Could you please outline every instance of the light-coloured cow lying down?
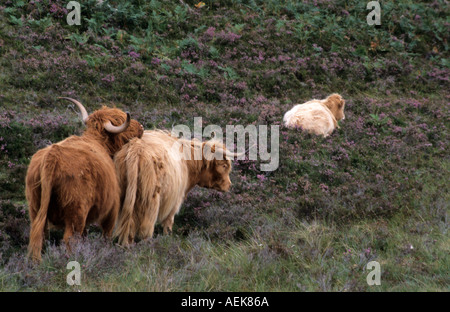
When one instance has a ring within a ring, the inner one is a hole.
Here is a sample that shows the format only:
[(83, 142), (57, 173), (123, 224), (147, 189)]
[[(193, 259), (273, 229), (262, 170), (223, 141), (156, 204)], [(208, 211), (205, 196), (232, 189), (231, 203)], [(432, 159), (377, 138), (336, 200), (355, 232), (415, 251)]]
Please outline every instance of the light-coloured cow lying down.
[[(221, 142), (213, 141), (201, 142), (197, 140), (188, 140), (178, 139), (163, 131), (145, 131), (142, 139), (133, 139), (116, 154), (114, 159), (118, 178), (122, 190), (121, 199), (122, 204), (115, 232), (120, 244), (125, 246), (133, 242), (135, 237), (143, 239), (152, 237), (155, 225), (157, 221), (161, 223), (165, 234), (171, 231), (174, 221), (174, 217), (178, 212), (188, 192), (196, 185), (221, 191), (228, 191), (231, 185), (229, 174), (231, 170), (231, 161), (228, 157), (238, 155), (229, 152)], [(181, 150), (187, 152), (188, 157), (183, 157)]]
[(322, 100), (318, 100), (314, 99), (303, 104), (299, 104), (293, 107), (292, 109), (285, 113), (283, 120), (286, 126), (290, 128), (300, 128), (309, 132), (326, 137), (332, 133), (336, 127), (339, 128), (338, 121), (345, 118), (344, 112), (345, 100), (338, 94), (333, 94)]

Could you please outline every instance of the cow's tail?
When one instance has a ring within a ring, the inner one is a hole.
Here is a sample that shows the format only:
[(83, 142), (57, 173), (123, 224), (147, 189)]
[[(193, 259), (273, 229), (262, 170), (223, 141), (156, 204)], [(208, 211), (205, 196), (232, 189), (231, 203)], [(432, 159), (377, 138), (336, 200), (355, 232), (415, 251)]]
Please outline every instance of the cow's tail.
[(132, 145), (131, 143), (116, 155), (115, 159), (118, 176), (121, 182), (122, 192), (125, 190), (125, 194), (122, 206), (120, 212), (117, 225), (114, 232), (114, 236), (118, 237), (119, 244), (125, 246), (134, 240), (136, 229), (134, 217), (134, 211), (136, 200), (138, 185), (139, 163), (139, 154), (135, 147), (140, 144), (139, 143)]
[[(28, 248), (28, 254), (34, 261), (41, 261), (41, 252), (44, 239), (44, 230), (47, 219), (47, 214), (50, 201), (53, 184), (53, 177), (55, 169), (55, 161), (48, 161), (48, 154), (43, 158), (40, 174), (41, 191), (40, 206), (35, 218), (32, 220), (30, 232), (30, 236)], [(49, 153), (53, 150), (57, 146), (53, 146), (50, 150)]]

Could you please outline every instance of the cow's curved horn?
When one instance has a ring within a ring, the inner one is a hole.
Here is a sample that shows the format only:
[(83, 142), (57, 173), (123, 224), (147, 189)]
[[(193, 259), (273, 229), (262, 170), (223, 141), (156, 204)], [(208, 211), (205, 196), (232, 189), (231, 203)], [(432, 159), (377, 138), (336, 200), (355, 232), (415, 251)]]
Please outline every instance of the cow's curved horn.
[(245, 155), (246, 152), (237, 153), (228, 151), (227, 149), (225, 152), (224, 150), (224, 154), (228, 157), (238, 157), (244, 155)]
[(232, 152), (226, 149), (227, 150), (219, 149), (219, 151), (222, 150), (224, 154), (228, 157), (239, 157), (245, 155), (252, 147), (256, 145), (257, 144), (253, 144), (252, 146), (247, 149), (243, 152), (238, 153)]
[(59, 99), (65, 99), (70, 101), (77, 105), (80, 110), (82, 115), (82, 119), (85, 124), (88, 118), (88, 114), (84, 106), (78, 101), (74, 99), (66, 97), (59, 97)]
[(115, 126), (109, 121), (104, 124), (104, 126), (105, 130), (111, 133), (117, 134), (122, 132), (126, 130), (130, 124), (131, 118), (131, 116), (129, 112), (126, 112), (127, 116), (126, 122), (119, 126)]
[(237, 157), (244, 155), (246, 152), (237, 153), (229, 151), (230, 150), (219, 148), (217, 148), (214, 154), (220, 154), (225, 155), (230, 158)]

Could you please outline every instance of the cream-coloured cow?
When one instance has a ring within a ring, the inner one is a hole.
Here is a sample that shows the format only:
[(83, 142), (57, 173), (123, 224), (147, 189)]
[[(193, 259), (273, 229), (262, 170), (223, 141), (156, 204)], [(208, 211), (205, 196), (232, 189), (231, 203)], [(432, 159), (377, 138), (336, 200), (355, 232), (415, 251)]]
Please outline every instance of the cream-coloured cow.
[(339, 128), (338, 121), (345, 118), (344, 112), (345, 100), (338, 94), (332, 94), (323, 100), (317, 100), (315, 99), (302, 104), (295, 105), (292, 109), (285, 113), (283, 120), (286, 127), (293, 128), (300, 128), (309, 132), (326, 137), (332, 133), (335, 128)]
[(144, 132), (142, 139), (131, 140), (114, 158), (117, 174), (122, 191), (121, 198), (122, 205), (115, 234), (119, 239), (119, 243), (126, 246), (134, 242), (135, 236), (144, 239), (153, 237), (155, 222), (161, 222), (165, 234), (171, 232), (174, 221), (174, 216), (178, 213), (187, 194), (195, 185), (224, 192), (228, 191), (231, 185), (231, 181), (229, 176), (232, 166), (230, 158), (239, 154), (229, 152), (221, 142), (213, 140), (202, 142), (195, 140), (178, 139), (167, 132), (158, 130)]

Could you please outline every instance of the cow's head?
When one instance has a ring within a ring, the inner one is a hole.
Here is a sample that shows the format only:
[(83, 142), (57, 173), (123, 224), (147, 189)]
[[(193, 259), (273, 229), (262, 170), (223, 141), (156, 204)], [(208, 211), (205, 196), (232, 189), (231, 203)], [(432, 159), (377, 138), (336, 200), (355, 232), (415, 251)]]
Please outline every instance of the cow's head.
[(234, 153), (230, 153), (223, 144), (216, 141), (210, 141), (202, 143), (203, 155), (203, 160), (202, 158), (203, 165), (200, 173), (198, 186), (210, 188), (223, 192), (228, 192), (232, 184), (229, 175), (232, 168), (232, 163), (229, 157), (234, 155)]
[(335, 93), (328, 96), (326, 100), (325, 99), (325, 104), (330, 110), (333, 114), (337, 121), (338, 120), (345, 119), (344, 109), (345, 105), (345, 101), (342, 97), (341, 95)]
[(105, 106), (89, 115), (83, 105), (79, 102), (73, 99), (64, 97), (62, 98), (70, 101), (77, 105), (81, 112), (83, 121), (85, 123), (86, 127), (84, 134), (95, 136), (103, 144), (110, 154), (112, 156), (125, 144), (131, 139), (135, 137), (141, 138), (143, 134), (144, 130), (143, 126), (136, 120), (132, 119), (129, 112), (126, 113), (119, 109), (115, 108), (109, 108)]

